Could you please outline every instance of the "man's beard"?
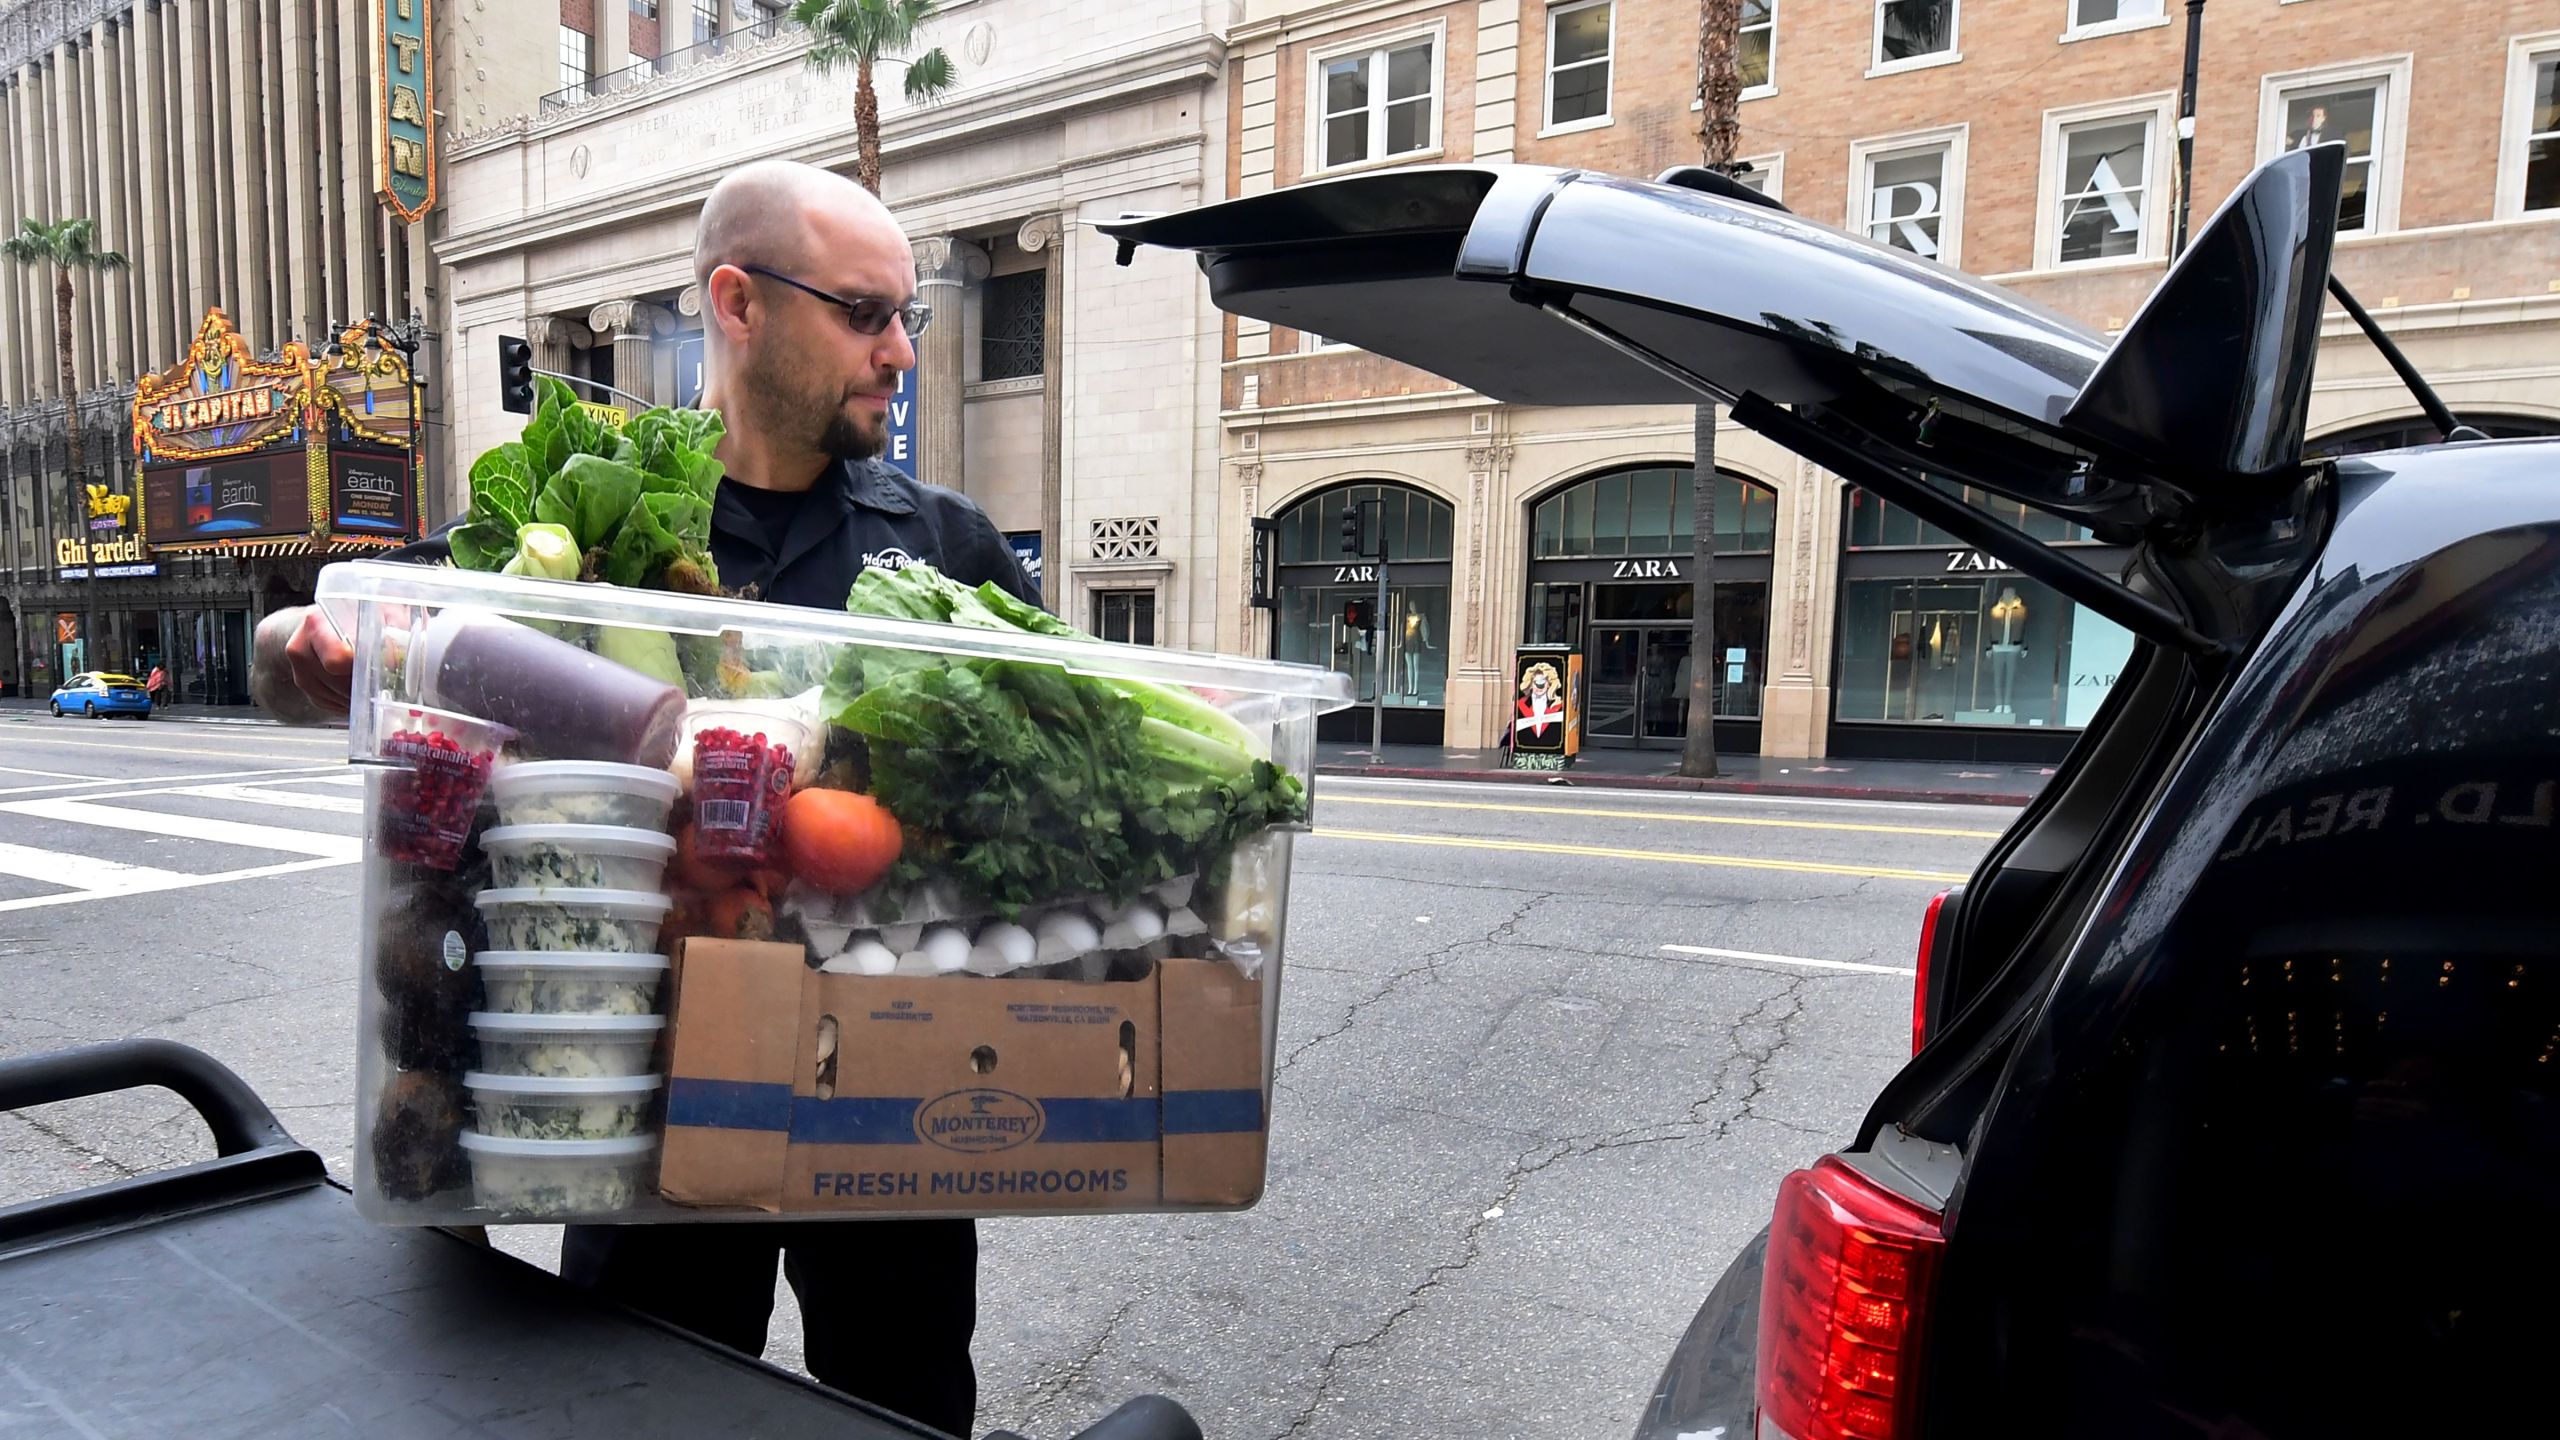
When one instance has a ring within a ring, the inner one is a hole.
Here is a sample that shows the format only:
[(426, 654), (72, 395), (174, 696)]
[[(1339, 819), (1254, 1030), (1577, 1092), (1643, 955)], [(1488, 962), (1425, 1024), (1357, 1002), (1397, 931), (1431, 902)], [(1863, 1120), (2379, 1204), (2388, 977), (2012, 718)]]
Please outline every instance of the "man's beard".
[(745, 368), (747, 403), (767, 420), (771, 428), (832, 459), (860, 461), (876, 457), (886, 449), (885, 425), (880, 431), (866, 430), (846, 408), (847, 395), (827, 393), (791, 367), (760, 357)]

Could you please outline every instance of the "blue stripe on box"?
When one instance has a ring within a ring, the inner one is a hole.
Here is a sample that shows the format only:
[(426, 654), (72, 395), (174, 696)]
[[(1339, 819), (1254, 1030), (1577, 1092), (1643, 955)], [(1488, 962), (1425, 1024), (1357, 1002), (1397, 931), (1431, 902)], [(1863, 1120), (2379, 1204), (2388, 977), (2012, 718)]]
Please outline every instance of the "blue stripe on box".
[(1163, 1133), (1169, 1136), (1239, 1133), (1259, 1133), (1265, 1130), (1264, 1097), (1260, 1089), (1168, 1091), (1163, 1100)]
[(915, 1131), (915, 1116), (921, 1102), (914, 1098), (849, 1097), (826, 1100), (799, 1097), (790, 1106), (789, 1127), (795, 1143), (880, 1145), (921, 1143)]
[(1061, 1098), (1040, 1101), (1046, 1120), (1039, 1137), (1041, 1143), (1153, 1143), (1158, 1137), (1159, 1114), (1156, 1101), (1140, 1098)]
[[(796, 1143), (876, 1145), (917, 1144), (916, 1115), (922, 1102), (915, 1098), (846, 1097), (828, 1100), (794, 1097), (783, 1084), (676, 1078), (669, 1087), (668, 1125), (756, 1131), (786, 1131)], [(1045, 1119), (1039, 1143), (1084, 1144), (1148, 1143), (1163, 1135), (1253, 1134), (1265, 1130), (1264, 1094), (1258, 1089), (1169, 1092), (1161, 1102), (1142, 1098), (1058, 1098), (1039, 1101)]]
[(668, 1125), (721, 1129), (784, 1132), (791, 1128), (793, 1100), (790, 1085), (780, 1083), (727, 1081), (677, 1077), (670, 1083), (667, 1114)]

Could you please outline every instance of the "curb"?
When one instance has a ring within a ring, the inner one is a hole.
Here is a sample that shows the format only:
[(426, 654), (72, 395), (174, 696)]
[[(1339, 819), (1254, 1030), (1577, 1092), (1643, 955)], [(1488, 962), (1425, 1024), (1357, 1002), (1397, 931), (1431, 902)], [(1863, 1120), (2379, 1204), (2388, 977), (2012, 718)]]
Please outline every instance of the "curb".
[(1317, 765), (1317, 775), (1616, 789), (1921, 803), (2024, 807), (2035, 798), (2033, 794), (1989, 793), (1980, 791), (1733, 780), (1705, 780), (1674, 776), (1651, 776), (1586, 773), (1347, 765)]

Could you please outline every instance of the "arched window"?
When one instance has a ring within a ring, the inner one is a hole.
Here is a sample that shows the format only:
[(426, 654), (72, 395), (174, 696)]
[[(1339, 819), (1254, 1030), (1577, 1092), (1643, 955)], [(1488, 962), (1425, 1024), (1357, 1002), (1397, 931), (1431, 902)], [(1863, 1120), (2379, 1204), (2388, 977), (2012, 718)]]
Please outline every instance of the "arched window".
[[(1387, 709), (1386, 740), (1398, 743), (1440, 744), (1449, 652), (1454, 509), (1449, 503), (1408, 484), (1364, 481), (1329, 487), (1291, 505), (1276, 518), (1274, 657), (1330, 667), (1353, 676), (1360, 700), (1382, 699)], [(1376, 501), (1375, 522), (1389, 558), (1385, 612), (1377, 616), (1378, 572), (1374, 560), (1344, 553), (1341, 521), (1347, 507)], [(1368, 710), (1359, 708), (1321, 722), (1319, 734), (1329, 739), (1367, 737)]]
[(1454, 507), (1420, 489), (1390, 482), (1366, 482), (1331, 487), (1292, 505), (1278, 520), (1278, 565), (1329, 564), (1345, 560), (1341, 535), (1341, 517), (1347, 506), (1372, 501), (1381, 502), (1380, 522), (1389, 554), (1394, 561), (1447, 562), (1453, 557)]
[[(1695, 542), (1691, 466), (1656, 466), (1606, 472), (1580, 480), (1538, 502), (1531, 517), (1532, 560), (1691, 554)], [(1719, 471), (1715, 501), (1716, 554), (1768, 553), (1774, 546), (1775, 495), (1765, 486)]]

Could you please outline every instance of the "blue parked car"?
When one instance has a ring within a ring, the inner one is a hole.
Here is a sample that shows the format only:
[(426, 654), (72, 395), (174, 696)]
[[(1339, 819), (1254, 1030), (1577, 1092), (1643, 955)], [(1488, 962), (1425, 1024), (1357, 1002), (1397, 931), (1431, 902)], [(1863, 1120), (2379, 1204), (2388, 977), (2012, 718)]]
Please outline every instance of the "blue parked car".
[(123, 715), (139, 720), (150, 718), (153, 702), (142, 681), (131, 676), (112, 672), (89, 672), (73, 676), (50, 696), (49, 707), (52, 715), (79, 714), (94, 718)]

